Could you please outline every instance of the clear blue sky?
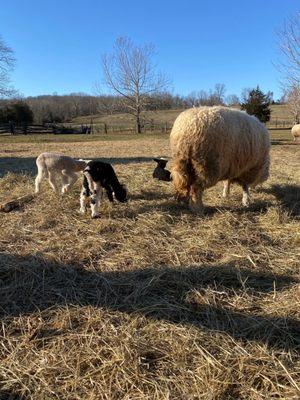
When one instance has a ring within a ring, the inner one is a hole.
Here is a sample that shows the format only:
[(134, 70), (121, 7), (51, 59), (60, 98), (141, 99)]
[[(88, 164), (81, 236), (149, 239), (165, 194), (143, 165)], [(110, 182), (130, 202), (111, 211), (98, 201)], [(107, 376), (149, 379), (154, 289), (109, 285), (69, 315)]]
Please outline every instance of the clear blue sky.
[(155, 45), (157, 53), (156, 61), (160, 69), (172, 78), (173, 93), (186, 94), (192, 91), (213, 88), (215, 83), (225, 83), (228, 94), (235, 93), (239, 95), (243, 87), (253, 87), (259, 84), (263, 90), (272, 90), (275, 98), (280, 97), (279, 75), (273, 64), (278, 58), (276, 31), (283, 23), (286, 17), (300, 10), (300, 2), (295, 0), (226, 0), (203, 1), (151, 0), (147, 1), (127, 0), (113, 0), (107, 1), (90, 0), (10, 0), (1, 5), (0, 16), (0, 33), (7, 44), (13, 48), (17, 61), (17, 66), (12, 76), (14, 86), (26, 95), (79, 92), (93, 93), (94, 82), (102, 80), (100, 55), (110, 51), (116, 38), (120, 36), (127, 36), (137, 43), (141, 44), (151, 42)]

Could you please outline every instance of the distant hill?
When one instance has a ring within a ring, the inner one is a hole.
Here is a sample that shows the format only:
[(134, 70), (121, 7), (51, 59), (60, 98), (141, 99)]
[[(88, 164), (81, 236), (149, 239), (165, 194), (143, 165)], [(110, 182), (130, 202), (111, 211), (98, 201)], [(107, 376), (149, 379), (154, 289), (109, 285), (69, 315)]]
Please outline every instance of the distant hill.
[[(134, 119), (131, 115), (124, 113), (116, 113), (118, 114), (104, 115), (96, 115), (81, 117), (77, 117), (72, 120), (72, 124), (80, 125), (81, 124), (90, 124), (91, 119), (96, 126), (106, 124), (110, 127), (120, 128), (118, 129), (133, 127), (134, 125)], [(173, 110), (166, 110), (148, 111), (143, 113), (143, 118), (146, 123), (160, 124), (162, 125), (166, 123), (172, 125), (179, 113), (183, 111), (183, 109), (175, 109)], [(284, 104), (280, 105), (271, 105), (271, 120), (267, 125), (270, 127), (288, 127), (292, 125), (292, 118), (288, 110), (288, 106)]]

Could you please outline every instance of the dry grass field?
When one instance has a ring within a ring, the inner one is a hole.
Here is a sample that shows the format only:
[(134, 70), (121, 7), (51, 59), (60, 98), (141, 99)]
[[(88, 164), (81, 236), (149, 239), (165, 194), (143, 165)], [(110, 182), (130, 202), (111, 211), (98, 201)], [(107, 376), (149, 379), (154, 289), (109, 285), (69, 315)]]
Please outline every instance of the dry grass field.
[(217, 400), (300, 399), (300, 144), (291, 143), (289, 132), (273, 132), (271, 177), (266, 184), (252, 191), (253, 203), (249, 208), (241, 207), (241, 190), (234, 186), (230, 199), (224, 201), (221, 196), (222, 184), (207, 191), (204, 200), (207, 207), (204, 217), (193, 216), (185, 206), (175, 203), (171, 184), (152, 180), (153, 156), (169, 156), (168, 138), (164, 135), (142, 136), (133, 140), (96, 140), (88, 142), (30, 140), (26, 143), (4, 139), (0, 145), (0, 201), (32, 193), (34, 184), (35, 158), (42, 151), (59, 151), (77, 157), (109, 159), (114, 165), (120, 180), (127, 184), (130, 194), (129, 204), (110, 204), (106, 199), (101, 206), (102, 218), (94, 220), (78, 213), (80, 184), (79, 180), (72, 193), (63, 197), (56, 196), (45, 181), (42, 193), (20, 210), (0, 214), (0, 399), (133, 400)]

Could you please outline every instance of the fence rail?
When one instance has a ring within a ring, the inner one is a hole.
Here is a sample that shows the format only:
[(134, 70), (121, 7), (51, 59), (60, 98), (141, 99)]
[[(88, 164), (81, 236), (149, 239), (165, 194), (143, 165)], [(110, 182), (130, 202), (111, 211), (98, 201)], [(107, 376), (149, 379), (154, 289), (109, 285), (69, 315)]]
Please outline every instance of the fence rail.
[[(123, 124), (109, 124), (105, 122), (99, 122), (88, 125), (71, 123), (67, 124), (47, 124), (43, 125), (39, 124), (34, 124), (26, 126), (14, 126), (14, 129), (12, 133), (11, 125), (5, 124), (0, 125), (0, 134), (104, 134), (102, 135), (120, 133), (135, 133), (135, 127), (133, 123)], [(142, 126), (142, 133), (149, 133), (153, 132), (157, 133), (169, 133), (174, 123), (165, 121), (161, 122), (147, 121)], [(293, 125), (292, 120), (284, 120), (276, 117), (266, 124), (267, 128), (272, 129), (290, 129)]]

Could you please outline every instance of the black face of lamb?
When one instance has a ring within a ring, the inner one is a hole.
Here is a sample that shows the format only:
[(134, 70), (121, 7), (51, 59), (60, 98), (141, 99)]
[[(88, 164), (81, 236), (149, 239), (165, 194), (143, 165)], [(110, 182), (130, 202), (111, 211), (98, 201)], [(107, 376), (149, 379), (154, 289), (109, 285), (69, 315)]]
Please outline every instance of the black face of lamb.
[(172, 180), (170, 171), (166, 170), (165, 168), (168, 161), (168, 160), (157, 158), (153, 158), (154, 161), (157, 162), (157, 166), (154, 170), (152, 175), (154, 179), (158, 179), (158, 180), (170, 182)]
[(158, 166), (158, 167), (155, 168), (153, 172), (153, 178), (158, 180), (170, 182), (172, 180), (170, 171), (169, 171)]
[(114, 187), (114, 194), (116, 199), (120, 202), (124, 203), (128, 201), (127, 196), (127, 191), (125, 187), (123, 185), (119, 184), (119, 185)]

